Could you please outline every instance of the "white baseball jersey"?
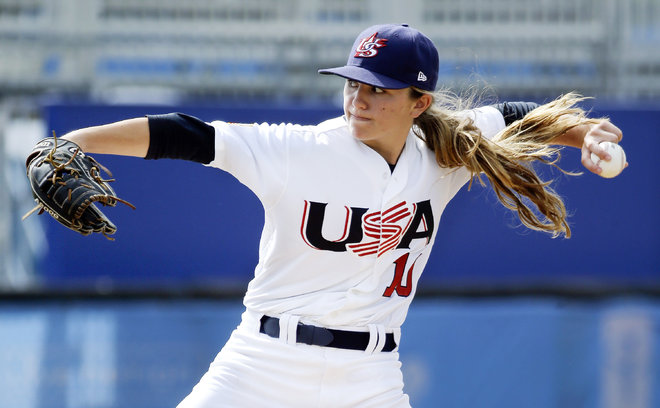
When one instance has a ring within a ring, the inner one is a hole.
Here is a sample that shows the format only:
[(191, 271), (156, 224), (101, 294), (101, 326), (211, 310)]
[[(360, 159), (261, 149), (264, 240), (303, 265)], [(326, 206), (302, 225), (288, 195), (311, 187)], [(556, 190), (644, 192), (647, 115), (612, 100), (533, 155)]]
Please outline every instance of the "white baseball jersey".
[[(288, 314), (300, 316), (300, 322), (332, 328), (360, 329), (372, 323), (392, 329), (399, 328), (404, 321), (418, 281), (431, 252), (442, 212), (449, 201), (470, 178), (465, 168), (443, 169), (437, 165), (434, 155), (422, 141), (410, 132), (394, 171), (378, 153), (351, 136), (342, 116), (314, 126), (290, 125), (243, 125), (218, 121), (211, 123), (215, 130), (216, 157), (209, 165), (229, 172), (258, 196), (265, 210), (265, 221), (259, 251), (259, 262), (244, 299), (246, 309), (273, 316)], [(485, 137), (490, 138), (506, 126), (502, 115), (496, 108), (484, 107), (470, 112)]]

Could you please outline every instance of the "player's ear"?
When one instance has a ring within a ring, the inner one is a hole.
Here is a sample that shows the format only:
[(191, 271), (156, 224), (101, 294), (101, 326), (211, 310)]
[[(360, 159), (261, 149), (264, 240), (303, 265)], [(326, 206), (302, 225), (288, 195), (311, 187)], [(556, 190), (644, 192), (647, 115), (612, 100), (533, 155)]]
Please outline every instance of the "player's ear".
[(417, 118), (419, 116), (430, 107), (433, 101), (433, 97), (428, 94), (424, 93), (418, 98), (417, 98), (413, 106), (412, 112), (413, 118)]

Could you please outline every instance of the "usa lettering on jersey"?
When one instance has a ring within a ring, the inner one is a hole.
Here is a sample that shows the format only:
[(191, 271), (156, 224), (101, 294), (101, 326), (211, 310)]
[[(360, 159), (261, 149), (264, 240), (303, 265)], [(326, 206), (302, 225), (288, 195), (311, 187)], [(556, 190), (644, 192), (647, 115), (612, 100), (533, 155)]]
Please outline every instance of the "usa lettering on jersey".
[(337, 239), (329, 239), (323, 236), (323, 232), (327, 203), (322, 203), (311, 201), (305, 201), (300, 233), (303, 239), (313, 249), (340, 252), (350, 251), (361, 257), (374, 255), (378, 257), (396, 248), (409, 249), (412, 241), (416, 239), (425, 239), (427, 245), (432, 237), (434, 228), (433, 214), (430, 199), (410, 205), (403, 201), (383, 211), (377, 211), (369, 213), (367, 208), (345, 206), (345, 216), (341, 236)]
[(376, 56), (378, 52), (378, 48), (385, 47), (386, 45), (387, 39), (377, 38), (376, 37), (378, 33), (376, 32), (369, 37), (361, 40), (361, 41), (356, 49), (356, 54), (355, 52), (354, 57), (358, 57), (367, 58)]

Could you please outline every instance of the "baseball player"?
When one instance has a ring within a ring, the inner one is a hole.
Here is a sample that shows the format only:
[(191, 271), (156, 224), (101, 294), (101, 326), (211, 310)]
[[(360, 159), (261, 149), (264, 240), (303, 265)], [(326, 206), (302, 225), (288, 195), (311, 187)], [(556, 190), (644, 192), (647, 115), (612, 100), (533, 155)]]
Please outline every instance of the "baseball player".
[(150, 159), (173, 158), (189, 160), (227, 171), (252, 190), (264, 205), (265, 219), (256, 269), (245, 296), (242, 321), (190, 394), (180, 403), (179, 408), (224, 407), (409, 407), (409, 398), (404, 392), (398, 350), (401, 339), (401, 327), (436, 238), (442, 210), (462, 186), (475, 177), (487, 177), (503, 204), (517, 212), (523, 225), (555, 235), (571, 235), (563, 202), (536, 174), (531, 163), (552, 161), (561, 145), (582, 148), (582, 164), (593, 173), (601, 170), (590, 160), (591, 153), (608, 158), (598, 141), (621, 141), (621, 131), (607, 120), (587, 118), (575, 104), (582, 99), (572, 93), (542, 106), (532, 103), (507, 103), (464, 110), (457, 109), (456, 100), (436, 90), (439, 63), (437, 49), (424, 34), (406, 25), (379, 25), (368, 28), (357, 37), (345, 66), (319, 71), (345, 78), (343, 95), (344, 115), (310, 127), (291, 124), (236, 124), (219, 121), (208, 123), (182, 113), (148, 116), (75, 131), (63, 136), (86, 152), (128, 155)]

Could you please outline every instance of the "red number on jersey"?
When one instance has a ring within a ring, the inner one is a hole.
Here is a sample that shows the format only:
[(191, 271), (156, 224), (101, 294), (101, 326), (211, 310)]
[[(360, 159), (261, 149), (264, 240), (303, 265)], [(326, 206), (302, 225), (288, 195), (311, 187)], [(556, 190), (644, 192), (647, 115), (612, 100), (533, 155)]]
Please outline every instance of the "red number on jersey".
[(396, 291), (397, 295), (404, 297), (410, 296), (413, 286), (412, 281), (413, 271), (417, 258), (408, 270), (406, 278), (406, 285), (403, 284), (405, 269), (410, 253), (405, 253), (394, 262), (395, 266), (395, 270), (394, 277), (391, 284), (386, 289), (382, 295), (389, 298)]

